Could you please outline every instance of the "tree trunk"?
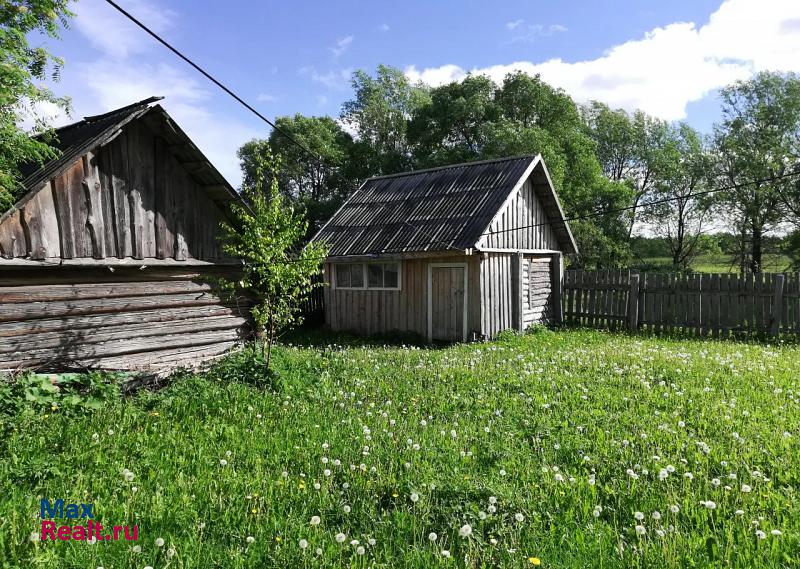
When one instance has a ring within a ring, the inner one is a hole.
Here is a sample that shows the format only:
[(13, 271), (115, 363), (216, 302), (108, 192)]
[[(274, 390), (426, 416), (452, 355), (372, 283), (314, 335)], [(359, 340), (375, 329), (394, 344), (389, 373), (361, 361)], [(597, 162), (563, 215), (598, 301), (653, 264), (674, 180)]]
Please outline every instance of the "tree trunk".
[(761, 225), (754, 220), (752, 226), (751, 262), (750, 265), (751, 271), (755, 274), (762, 272), (762, 241), (763, 229)]

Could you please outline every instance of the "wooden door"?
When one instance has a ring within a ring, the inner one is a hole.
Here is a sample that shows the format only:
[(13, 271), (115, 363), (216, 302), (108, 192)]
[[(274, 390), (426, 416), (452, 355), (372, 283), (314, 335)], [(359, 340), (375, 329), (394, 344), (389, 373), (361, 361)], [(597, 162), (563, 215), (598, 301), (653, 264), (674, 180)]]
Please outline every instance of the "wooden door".
[(467, 269), (465, 264), (430, 264), (428, 271), (428, 340), (466, 341), (467, 287), (466, 273)]

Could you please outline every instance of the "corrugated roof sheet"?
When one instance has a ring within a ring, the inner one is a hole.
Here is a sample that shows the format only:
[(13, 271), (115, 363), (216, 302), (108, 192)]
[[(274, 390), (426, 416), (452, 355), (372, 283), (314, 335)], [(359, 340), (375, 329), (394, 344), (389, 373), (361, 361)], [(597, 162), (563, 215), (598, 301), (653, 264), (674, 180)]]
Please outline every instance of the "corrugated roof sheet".
[(533, 160), (534, 155), (468, 163), (368, 179), (348, 200), (313, 239), (329, 243), (329, 256), (363, 255), (368, 254), (460, 250), (473, 247), (492, 218)]

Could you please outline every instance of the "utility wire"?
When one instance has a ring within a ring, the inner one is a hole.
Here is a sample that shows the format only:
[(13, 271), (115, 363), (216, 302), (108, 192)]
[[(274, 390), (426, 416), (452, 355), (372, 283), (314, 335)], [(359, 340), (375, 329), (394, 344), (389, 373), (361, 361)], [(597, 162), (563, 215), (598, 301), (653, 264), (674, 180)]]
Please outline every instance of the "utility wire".
[[(733, 190), (752, 185), (778, 181), (787, 178), (800, 175), (800, 170), (798, 170), (777, 176), (706, 190), (669, 198), (665, 198), (635, 205), (601, 211), (591, 213), (578, 216), (565, 217), (563, 221), (578, 221), (600, 217), (652, 206), (711, 194), (723, 191)], [(550, 224), (550, 222), (539, 223), (486, 232), (481, 235), (489, 235), (515, 231), (522, 229), (537, 227)]]
[[(319, 166), (324, 167), (321, 156), (315, 153), (289, 133), (275, 124), (240, 97), (229, 88), (173, 46), (120, 6), (113, 0), (104, 0), (110, 5), (153, 38), (192, 67), (276, 131), (305, 152), (316, 161)], [(800, 171), (795, 171), (782, 175), (684, 195), (625, 207), (596, 212), (579, 216), (567, 217), (563, 221), (577, 221), (595, 218), (684, 199), (745, 187), (750, 185), (777, 181), (786, 178), (800, 175)], [(482, 233), (481, 236), (509, 232), (546, 225), (551, 222), (544, 222)], [(438, 244), (447, 244), (449, 248), (460, 250), (450, 244), (451, 240), (436, 240), (416, 245), (423, 246)], [(401, 222), (426, 236), (433, 237), (407, 221)], [(383, 250), (370, 253), (362, 253), (363, 255), (380, 254), (404, 251), (387, 251)], [(299, 260), (288, 260), (284, 262), (299, 262)]]
[[(315, 160), (319, 167), (326, 168), (320, 155), (315, 153), (289, 133), (275, 124), (220, 81), (164, 39), (119, 5), (113, 0), (106, 0), (106, 2), (153, 38), (196, 70), (272, 128)], [(402, 222), (428, 238), (434, 237), (408, 222)], [(451, 245), (447, 246), (453, 249), (459, 250)]]
[(135, 17), (112, 0), (105, 1), (122, 14), (132, 22), (204, 76), (229, 95), (264, 122), (291, 142), (300, 148), (321, 165), (322, 163), (322, 157), (311, 150), (305, 145), (300, 142), (288, 132), (278, 126), (249, 104), (221, 82), (149, 28)]

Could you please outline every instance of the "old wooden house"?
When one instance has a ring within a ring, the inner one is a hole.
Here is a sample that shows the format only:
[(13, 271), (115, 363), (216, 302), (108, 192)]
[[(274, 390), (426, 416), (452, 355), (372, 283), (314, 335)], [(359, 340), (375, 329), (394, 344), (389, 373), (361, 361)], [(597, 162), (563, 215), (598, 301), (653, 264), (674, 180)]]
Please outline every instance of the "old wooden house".
[(541, 156), (526, 156), (457, 165), (373, 178), (364, 183), (313, 238), (330, 244), (329, 256), (324, 263), (326, 323), (333, 329), (371, 334), (398, 331), (412, 332), (433, 340), (461, 341), (477, 338), (489, 338), (506, 329), (523, 330), (535, 323), (561, 320), (560, 281), (563, 271), (563, 255), (577, 253), (577, 247)]
[(0, 369), (85, 369), (162, 370), (197, 363), (219, 355), (237, 343), (246, 332), (247, 307), (235, 299), (220, 300), (208, 277), (235, 276), (237, 262), (224, 256), (216, 234), (231, 202), (239, 196), (159, 104), (153, 98), (61, 128), (56, 131), (61, 157), (23, 172), (26, 193), (13, 209), (0, 216)]

